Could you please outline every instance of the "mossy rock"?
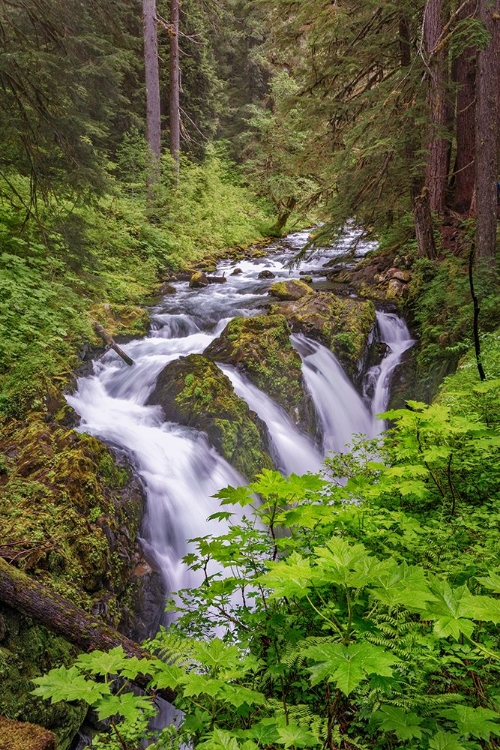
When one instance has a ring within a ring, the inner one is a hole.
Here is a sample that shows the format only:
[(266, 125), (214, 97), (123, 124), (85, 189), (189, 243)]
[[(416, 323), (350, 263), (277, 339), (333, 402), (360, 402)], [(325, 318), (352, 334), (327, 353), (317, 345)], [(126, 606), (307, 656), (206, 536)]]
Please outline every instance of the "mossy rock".
[(315, 294), (314, 290), (304, 281), (296, 279), (291, 279), (291, 280), (275, 282), (269, 289), (269, 294), (281, 300), (288, 301), (294, 301), (306, 296)]
[(136, 305), (126, 305), (105, 303), (96, 305), (90, 310), (90, 315), (94, 321), (100, 323), (112, 337), (140, 337), (144, 336), (148, 333), (150, 325), (150, 320), (149, 315), (144, 308)]
[(205, 351), (205, 355), (216, 361), (232, 364), (245, 373), (254, 384), (266, 393), (284, 408), (295, 423), (306, 429), (313, 429), (313, 411), (311, 407), (310, 400), (303, 383), (301, 359), (290, 343), (290, 331), (285, 317), (279, 313), (271, 315), (261, 315), (249, 318), (235, 318), (230, 321), (219, 338), (212, 342)]
[(370, 333), (376, 321), (375, 308), (372, 301), (338, 297), (330, 292), (318, 292), (311, 295), (307, 295), (295, 301), (273, 306), (270, 313), (280, 313), (285, 316), (293, 331), (302, 333), (322, 343), (335, 354), (351, 377), (356, 377), (359, 362), (363, 355), (368, 344)]
[(247, 478), (252, 478), (264, 468), (272, 468), (267, 443), (267, 432), (264, 424), (235, 393), (230, 381), (214, 363), (203, 355), (193, 354), (170, 363), (160, 373), (154, 390), (148, 400), (147, 404), (161, 404), (167, 420), (198, 429), (206, 433), (210, 441), (223, 457)]
[(56, 738), (54, 734), (39, 726), (34, 724), (15, 722), (0, 716), (0, 747), (3, 750), (56, 750)]
[[(41, 676), (55, 666), (63, 663), (69, 666), (77, 655), (77, 651), (62, 638), (53, 634), (7, 606), (0, 604), (0, 617), (3, 623), (3, 636), (0, 642), (0, 672), (2, 676), (2, 688), (0, 692), (0, 714), (8, 719), (42, 726), (56, 735), (58, 750), (67, 750), (85, 717), (88, 707), (82, 703), (52, 703), (31, 695), (34, 686), (31, 681), (34, 677)], [(0, 749), (6, 747), (2, 733), (6, 723), (0, 723)], [(32, 745), (26, 744), (12, 747), (31, 750)], [(24, 737), (29, 736), (20, 731), (20, 736)]]

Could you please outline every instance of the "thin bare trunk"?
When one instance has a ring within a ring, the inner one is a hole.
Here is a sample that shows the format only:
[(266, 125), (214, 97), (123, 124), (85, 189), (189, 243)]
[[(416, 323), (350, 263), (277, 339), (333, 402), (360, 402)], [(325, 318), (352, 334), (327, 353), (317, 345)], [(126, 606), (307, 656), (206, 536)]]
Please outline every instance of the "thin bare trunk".
[(498, 135), (497, 130), (499, 99), (500, 57), (500, 0), (479, 0), (479, 18), (484, 24), (491, 36), (489, 43), (478, 55), (477, 79), (476, 133), (476, 210), (477, 214), (476, 237), (476, 252), (478, 261), (494, 262), (496, 250), (497, 205), (498, 155)]
[(179, 0), (171, 0), (170, 33), (170, 150), (174, 161), (177, 180), (179, 175), (180, 149), (180, 76), (179, 53)]
[(146, 95), (147, 116), (146, 120), (147, 128), (147, 140), (153, 164), (153, 172), (158, 174), (161, 151), (161, 129), (160, 96), (158, 50), (156, 4), (156, 0), (143, 0), (144, 51)]

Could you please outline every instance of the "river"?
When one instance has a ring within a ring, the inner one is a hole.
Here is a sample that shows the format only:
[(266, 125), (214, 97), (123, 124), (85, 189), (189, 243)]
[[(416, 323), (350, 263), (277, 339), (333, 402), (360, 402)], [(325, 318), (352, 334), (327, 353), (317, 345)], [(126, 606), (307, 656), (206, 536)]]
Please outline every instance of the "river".
[[(291, 276), (287, 266), (293, 255), (307, 243), (308, 232), (302, 230), (270, 246), (266, 257), (236, 262), (226, 260), (217, 267), (217, 275), (225, 275), (228, 282), (191, 290), (187, 282), (175, 282), (176, 294), (166, 296), (151, 311), (152, 329), (146, 338), (129, 342), (125, 348), (136, 364), (129, 368), (112, 350), (96, 361), (92, 375), (79, 379), (76, 391), (66, 400), (81, 417), (79, 429), (98, 437), (113, 447), (126, 452), (145, 489), (147, 508), (142, 531), (145, 554), (162, 574), (166, 589), (171, 592), (197, 583), (181, 560), (189, 549), (189, 539), (212, 533), (224, 533), (221, 522), (205, 520), (219, 508), (212, 495), (224, 486), (241, 484), (246, 482), (208, 443), (204, 434), (164, 420), (161, 407), (145, 405), (159, 372), (171, 361), (192, 353), (202, 353), (234, 316), (254, 316), (262, 311), (270, 283)], [(304, 378), (313, 401), (322, 437), (316, 444), (308, 435), (300, 433), (280, 407), (232, 367), (223, 366), (235, 390), (265, 422), (268, 428), (277, 467), (285, 473), (319, 471), (325, 452), (344, 449), (354, 434), (377, 435), (384, 425), (374, 416), (387, 408), (392, 375), (403, 354), (413, 343), (405, 323), (394, 313), (377, 312), (378, 338), (388, 346), (385, 358), (365, 374), (364, 399), (358, 394), (332, 353), (320, 344), (302, 335), (292, 335), (292, 344), (302, 357)], [(313, 274), (315, 283), (320, 285), (325, 279), (325, 263), (345, 251), (345, 243), (353, 238), (348, 236), (340, 243), (294, 268), (293, 277), (301, 271)], [(264, 269), (272, 271), (276, 279), (258, 279), (259, 273)], [(361, 255), (372, 247), (360, 242), (357, 252)], [(234, 275), (236, 266), (242, 271)]]

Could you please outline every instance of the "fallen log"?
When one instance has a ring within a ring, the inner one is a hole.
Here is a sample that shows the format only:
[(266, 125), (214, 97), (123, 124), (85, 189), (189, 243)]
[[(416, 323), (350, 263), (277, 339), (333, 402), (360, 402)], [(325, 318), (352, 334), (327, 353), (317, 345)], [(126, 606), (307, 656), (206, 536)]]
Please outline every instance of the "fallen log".
[[(107, 651), (120, 645), (127, 655), (141, 659), (152, 659), (153, 655), (97, 618), (53, 591), (47, 586), (37, 581), (0, 558), (0, 600), (8, 606), (35, 620), (49, 630), (61, 636), (85, 652), (96, 650)], [(171, 703), (176, 697), (175, 691), (167, 688), (155, 691)], [(151, 678), (147, 674), (139, 675), (133, 682), (145, 690)]]
[(131, 366), (135, 363), (116, 343), (110, 334), (104, 329), (102, 325), (98, 323), (94, 323), (93, 327), (98, 336), (111, 348), (125, 361), (127, 365)]

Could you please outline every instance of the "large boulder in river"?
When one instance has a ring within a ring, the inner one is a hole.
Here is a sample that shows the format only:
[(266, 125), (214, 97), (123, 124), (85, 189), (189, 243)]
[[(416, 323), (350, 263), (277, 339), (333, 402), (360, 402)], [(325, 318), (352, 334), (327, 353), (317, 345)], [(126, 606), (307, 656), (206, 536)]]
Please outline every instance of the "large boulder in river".
[(267, 449), (267, 435), (265, 425), (243, 400), (236, 395), (229, 379), (210, 359), (198, 354), (192, 354), (170, 363), (160, 373), (154, 390), (148, 399), (147, 404), (161, 404), (167, 420), (191, 427), (206, 433), (211, 443), (232, 466), (250, 479), (264, 468), (272, 468), (272, 462)]
[(329, 292), (317, 292), (294, 301), (272, 306), (271, 313), (279, 313), (283, 314), (294, 332), (300, 332), (322, 343), (336, 355), (351, 377), (356, 377), (359, 362), (364, 354), (369, 341), (370, 334), (376, 322), (375, 308), (372, 301), (349, 298), (341, 298)]
[(269, 289), (269, 294), (276, 297), (281, 300), (290, 301), (296, 300), (308, 295), (313, 295), (314, 291), (308, 284), (301, 280), (295, 279), (275, 282)]
[(285, 409), (295, 423), (308, 430), (313, 430), (312, 407), (303, 383), (300, 357), (290, 344), (290, 331), (284, 316), (279, 314), (261, 315), (249, 318), (235, 318), (230, 321), (219, 338), (213, 341), (205, 351), (205, 355), (216, 361), (233, 365), (246, 374), (251, 381)]

